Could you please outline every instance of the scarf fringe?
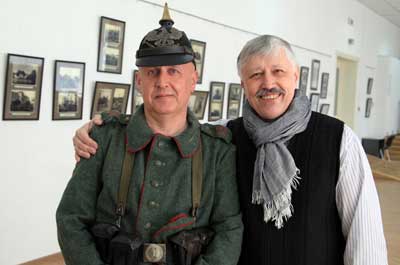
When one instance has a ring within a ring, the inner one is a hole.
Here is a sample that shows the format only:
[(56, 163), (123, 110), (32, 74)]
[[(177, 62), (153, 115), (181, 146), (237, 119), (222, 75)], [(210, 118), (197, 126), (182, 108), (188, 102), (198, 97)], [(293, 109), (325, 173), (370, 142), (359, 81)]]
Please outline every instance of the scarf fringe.
[(299, 174), (301, 170), (297, 169), (295, 174), (288, 183), (287, 188), (280, 193), (273, 197), (272, 201), (266, 202), (262, 196), (261, 191), (253, 191), (252, 198), (252, 204), (263, 204), (264, 214), (264, 220), (266, 223), (271, 220), (275, 222), (275, 226), (279, 229), (283, 227), (284, 221), (286, 222), (292, 215), (293, 211), (293, 206), (291, 200), (292, 189), (296, 190), (299, 184), (300, 179)]

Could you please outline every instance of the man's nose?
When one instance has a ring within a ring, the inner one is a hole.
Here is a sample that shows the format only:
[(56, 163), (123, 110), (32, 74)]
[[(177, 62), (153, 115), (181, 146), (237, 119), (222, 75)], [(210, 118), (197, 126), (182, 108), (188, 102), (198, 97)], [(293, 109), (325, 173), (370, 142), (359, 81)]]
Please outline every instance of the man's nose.
[(267, 72), (265, 72), (263, 76), (263, 82), (262, 84), (264, 88), (270, 89), (274, 87), (276, 87), (276, 79), (271, 73)]
[(161, 68), (158, 75), (157, 82), (157, 86), (160, 87), (164, 87), (168, 86), (169, 82), (169, 76), (166, 70), (162, 68)]

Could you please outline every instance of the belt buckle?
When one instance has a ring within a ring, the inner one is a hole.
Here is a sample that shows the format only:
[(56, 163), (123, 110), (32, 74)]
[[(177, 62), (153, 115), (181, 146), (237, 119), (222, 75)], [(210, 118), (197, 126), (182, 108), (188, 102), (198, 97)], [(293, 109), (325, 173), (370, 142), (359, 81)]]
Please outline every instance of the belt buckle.
[(143, 249), (143, 258), (144, 262), (155, 263), (166, 263), (166, 244), (146, 243), (145, 242)]

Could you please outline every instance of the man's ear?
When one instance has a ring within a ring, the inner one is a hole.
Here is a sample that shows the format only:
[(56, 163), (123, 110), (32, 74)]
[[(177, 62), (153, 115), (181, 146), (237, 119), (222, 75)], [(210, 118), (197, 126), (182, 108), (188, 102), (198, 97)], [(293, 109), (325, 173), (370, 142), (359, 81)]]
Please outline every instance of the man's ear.
[(247, 99), (247, 90), (245, 88), (244, 83), (241, 79), (241, 83), (240, 83), (244, 93), (244, 95)]
[(298, 83), (299, 79), (299, 74), (300, 72), (299, 67), (297, 64), (295, 67), (295, 71), (294, 76), (295, 74), (295, 79), (296, 85)]
[(141, 75), (139, 71), (135, 71), (134, 75), (135, 74), (134, 80), (135, 78), (135, 87), (137, 87), (138, 91), (143, 95), (142, 91), (143, 93), (141, 86), (142, 88), (142, 82)]
[(196, 69), (195, 68), (192, 76), (191, 92), (193, 93), (195, 89), (198, 79), (199, 78), (198, 73)]

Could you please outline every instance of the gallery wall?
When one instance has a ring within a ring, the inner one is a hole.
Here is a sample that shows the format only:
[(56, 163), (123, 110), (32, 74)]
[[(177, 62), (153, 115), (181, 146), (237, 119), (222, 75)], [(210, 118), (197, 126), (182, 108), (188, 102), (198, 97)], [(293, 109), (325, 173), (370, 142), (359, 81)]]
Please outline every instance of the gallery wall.
[[(1, 34), (0, 39), (0, 86), (5, 83), (6, 66), (8, 53), (45, 57), (39, 121), (0, 121), (0, 174), (2, 182), (0, 186), (1, 221), (0, 232), (0, 264), (14, 264), (59, 251), (55, 222), (55, 212), (62, 193), (74, 167), (72, 139), (74, 131), (89, 119), (95, 81), (131, 83), (134, 66), (134, 54), (142, 37), (151, 29), (158, 27), (158, 21), (161, 17), (163, 1), (123, 0), (52, 1), (48, 0), (28, 1), (2, 0), (0, 15)], [(292, 43), (300, 65), (310, 67), (312, 60), (320, 60), (320, 72), (330, 73), (327, 97), (318, 103), (330, 104), (329, 114), (333, 116), (333, 108), (335, 93), (336, 57), (338, 53), (350, 56), (358, 62), (356, 107), (355, 112), (356, 125), (354, 129), (360, 137), (368, 137), (372, 127), (377, 128), (374, 132), (374, 137), (384, 137), (386, 123), (377, 118), (364, 118), (366, 84), (369, 77), (374, 78), (375, 89), (383, 85), (377, 75), (385, 75), (385, 71), (379, 71), (378, 55), (395, 58), (400, 56), (400, 29), (388, 22), (357, 2), (349, 0), (327, 1), (314, 0), (300, 1), (257, 0), (250, 4), (240, 1), (212, 0), (196, 1), (172, 0), (169, 3), (176, 28), (185, 30), (190, 38), (206, 42), (206, 50), (202, 84), (197, 85), (196, 90), (208, 91), (210, 82), (217, 81), (226, 83), (225, 94), (230, 83), (240, 83), (235, 66), (236, 56), (247, 40), (261, 34), (277, 34)], [(71, 121), (52, 121), (53, 77), (55, 60), (77, 61), (86, 63), (85, 89), (83, 103), (83, 119)], [(124, 55), (121, 75), (96, 72), (100, 16), (115, 18), (126, 22)], [(371, 112), (385, 114), (385, 107), (378, 99)], [(0, 117), (3, 113), (4, 86), (0, 90)], [(226, 118), (227, 105), (225, 101), (223, 113)], [(354, 43), (350, 46), (348, 38), (354, 39)], [(349, 18), (353, 20), (353, 25), (349, 25)], [(131, 107), (128, 101), (128, 113)], [(311, 93), (308, 86), (307, 94)]]

